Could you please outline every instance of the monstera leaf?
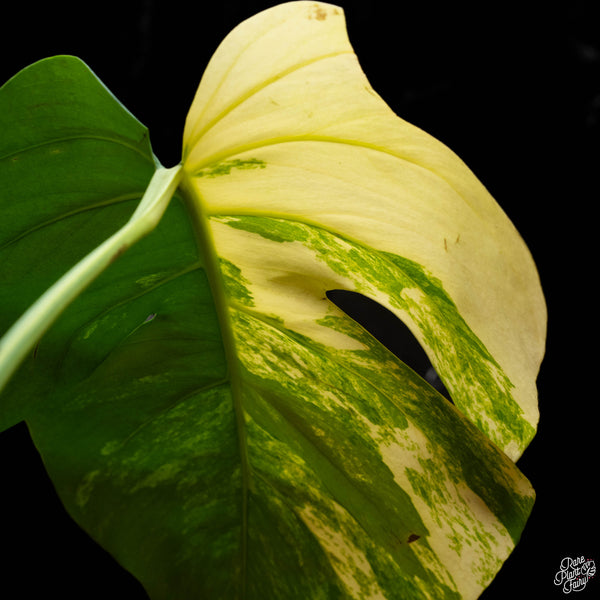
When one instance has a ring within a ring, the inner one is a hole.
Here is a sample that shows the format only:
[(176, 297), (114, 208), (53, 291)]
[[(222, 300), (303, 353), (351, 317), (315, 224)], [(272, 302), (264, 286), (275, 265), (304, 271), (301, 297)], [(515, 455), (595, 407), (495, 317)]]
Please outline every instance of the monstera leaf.
[[(0, 421), (4, 428), (25, 419), (59, 495), (73, 518), (142, 582), (152, 599), (475, 598), (488, 585), (519, 538), (533, 503), (534, 491), (514, 463), (534, 435), (537, 419), (535, 379), (543, 353), (546, 308), (529, 251), (506, 216), (462, 161), (439, 142), (395, 116), (368, 83), (348, 42), (341, 8), (326, 4), (294, 2), (274, 7), (239, 25), (223, 42), (207, 67), (185, 125), (182, 164), (165, 170), (152, 154), (147, 132), (76, 57), (52, 57), (26, 68), (1, 88), (0, 230), (1, 368), (7, 382), (0, 398)], [(349, 290), (370, 297), (400, 317), (420, 341), (451, 394), (452, 405), (328, 299), (331, 290)]]

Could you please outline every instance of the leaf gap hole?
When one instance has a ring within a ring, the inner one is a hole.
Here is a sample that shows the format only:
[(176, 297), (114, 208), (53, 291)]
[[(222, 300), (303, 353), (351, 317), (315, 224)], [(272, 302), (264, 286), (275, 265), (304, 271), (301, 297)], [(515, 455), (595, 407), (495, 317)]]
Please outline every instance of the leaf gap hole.
[(357, 292), (336, 289), (327, 291), (325, 296), (366, 330), (403, 362), (419, 375), (448, 400), (452, 402), (450, 395), (431, 363), (425, 351), (405, 323), (389, 310), (377, 302)]

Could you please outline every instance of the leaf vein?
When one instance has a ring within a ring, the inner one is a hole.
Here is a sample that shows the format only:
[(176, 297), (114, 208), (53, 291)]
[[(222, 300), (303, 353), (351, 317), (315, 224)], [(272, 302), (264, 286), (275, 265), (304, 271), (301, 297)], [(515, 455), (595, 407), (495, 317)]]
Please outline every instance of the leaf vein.
[(149, 156), (145, 151), (134, 144), (126, 142), (124, 139), (120, 139), (102, 136), (80, 135), (53, 139), (36, 144), (32, 144), (24, 148), (19, 149), (4, 155), (0, 157), (0, 161), (12, 159), (13, 161), (19, 155), (41, 148), (73, 141), (93, 140), (110, 143), (123, 146), (131, 150), (148, 160)]
[(134, 429), (119, 445), (119, 449), (123, 448), (136, 436), (156, 420), (161, 418), (170, 411), (197, 395), (225, 385), (229, 384), (229, 378), (227, 377), (217, 381), (198, 387), (175, 399), (166, 406), (147, 418)]
[[(198, 132), (193, 135), (186, 143), (187, 147), (193, 148), (204, 135), (211, 129), (239, 106), (256, 94), (290, 74), (301, 69), (321, 61), (347, 54), (353, 54), (352, 51), (345, 50), (330, 53), (313, 58), (296, 64), (289, 67), (262, 81), (248, 90), (225, 108), (211, 120)], [(205, 106), (210, 106), (212, 99), (218, 95), (218, 91), (225, 81), (226, 76), (215, 89), (210, 100), (206, 102)], [(201, 120), (199, 116), (197, 120)]]
[(48, 227), (61, 221), (86, 212), (104, 208), (134, 200), (138, 200), (143, 196), (143, 192), (130, 193), (115, 197), (92, 204), (88, 205), (63, 213), (45, 221), (37, 224), (11, 238), (0, 245), (0, 251), (9, 246), (34, 233), (46, 227)]

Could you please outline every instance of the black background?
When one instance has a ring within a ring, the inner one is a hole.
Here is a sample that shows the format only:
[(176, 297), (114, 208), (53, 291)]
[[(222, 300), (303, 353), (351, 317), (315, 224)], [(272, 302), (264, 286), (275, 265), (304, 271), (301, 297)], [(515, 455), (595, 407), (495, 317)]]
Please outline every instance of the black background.
[[(600, 46), (592, 2), (521, 3), (480, 3), (477, 9), (462, 3), (346, 2), (338, 2), (345, 10), (351, 42), (371, 83), (398, 115), (428, 131), (458, 153), (485, 184), (521, 232), (538, 264), (550, 315), (547, 352), (538, 381), (541, 417), (538, 434), (518, 464), (533, 484), (539, 497), (519, 545), (481, 599), (563, 596), (553, 584), (553, 577), (563, 556), (583, 556), (600, 561), (597, 521), (600, 517), (597, 486), (598, 452), (595, 411), (598, 400), (597, 375), (595, 280), (598, 276), (595, 232), (600, 121)], [(57, 54), (73, 54), (82, 58), (125, 105), (149, 128), (155, 153), (166, 167), (179, 162), (184, 119), (205, 65), (222, 38), (243, 19), (277, 2), (125, 1), (112, 4), (11, 3), (11, 13), (4, 13), (1, 41), (0, 83), (35, 60)], [(0, 597), (9, 599), (55, 596), (63, 598), (146, 598), (140, 586), (66, 518), (22, 424), (0, 435), (0, 548), (9, 555), (0, 559)], [(599, 597), (600, 575), (577, 598)]]

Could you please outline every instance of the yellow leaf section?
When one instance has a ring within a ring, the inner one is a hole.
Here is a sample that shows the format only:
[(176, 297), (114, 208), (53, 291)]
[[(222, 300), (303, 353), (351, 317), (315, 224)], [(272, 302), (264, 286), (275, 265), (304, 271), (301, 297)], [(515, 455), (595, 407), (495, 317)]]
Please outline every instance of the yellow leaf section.
[[(313, 223), (348, 239), (416, 262), (440, 281), (470, 328), (489, 351), (514, 386), (513, 396), (533, 428), (538, 420), (536, 377), (544, 353), (546, 309), (536, 268), (527, 248), (507, 216), (463, 162), (443, 144), (396, 116), (370, 86), (348, 40), (342, 8), (316, 2), (292, 2), (271, 8), (240, 24), (221, 44), (208, 66), (189, 113), (185, 127), (183, 161), (185, 184), (203, 204), (203, 213), (208, 216), (267, 215)], [(516, 461), (523, 447), (508, 445), (503, 450)], [(407, 323), (426, 348), (426, 340), (414, 324)], [(377, 300), (398, 314), (392, 302), (378, 296)], [(265, 256), (255, 256), (255, 269), (259, 269)]]

